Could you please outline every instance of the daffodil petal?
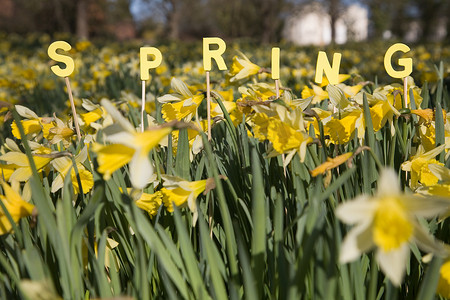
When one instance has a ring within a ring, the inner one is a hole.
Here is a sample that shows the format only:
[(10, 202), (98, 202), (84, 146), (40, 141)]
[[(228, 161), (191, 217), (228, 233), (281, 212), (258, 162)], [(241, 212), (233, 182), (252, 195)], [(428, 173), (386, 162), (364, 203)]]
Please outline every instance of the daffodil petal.
[(398, 177), (396, 173), (391, 169), (385, 169), (381, 172), (380, 177), (378, 183), (377, 195), (380, 197), (385, 196), (389, 196), (396, 195), (401, 193), (400, 186), (398, 182)]
[(377, 206), (375, 201), (369, 201), (368, 196), (362, 195), (354, 200), (343, 203), (336, 208), (336, 214), (341, 221), (347, 224), (354, 224), (372, 219), (375, 210)]
[(153, 166), (148, 157), (148, 153), (136, 152), (129, 164), (130, 180), (134, 188), (140, 189), (144, 188), (149, 182), (153, 174)]
[(401, 282), (402, 283), (406, 268), (407, 262), (409, 260), (409, 256), (410, 252), (408, 243), (405, 243), (396, 250), (385, 252), (379, 249), (376, 253), (376, 258), (379, 264), (381, 269), (391, 281), (395, 286), (400, 286)]
[(419, 224), (416, 221), (414, 224), (414, 240), (419, 248), (424, 251), (429, 253), (433, 253), (441, 256), (445, 256), (446, 254), (446, 250), (443, 243), (439, 242), (428, 232)]
[(342, 264), (354, 261), (355, 260), (360, 257), (361, 253), (366, 252), (374, 246), (371, 233), (371, 221), (365, 222), (355, 227), (348, 232), (341, 245), (339, 260)]

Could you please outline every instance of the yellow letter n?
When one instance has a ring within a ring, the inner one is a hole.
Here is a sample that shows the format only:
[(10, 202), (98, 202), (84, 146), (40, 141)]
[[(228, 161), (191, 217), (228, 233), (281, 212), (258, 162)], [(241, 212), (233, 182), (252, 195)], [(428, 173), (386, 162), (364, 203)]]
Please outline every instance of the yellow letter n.
[(331, 67), (326, 54), (324, 51), (319, 51), (317, 61), (316, 69), (315, 82), (319, 84), (322, 83), (323, 76), (324, 72), (327, 77), (329, 83), (334, 85), (338, 84), (338, 79), (340, 63), (342, 55), (339, 53), (334, 53), (333, 58), (333, 63)]

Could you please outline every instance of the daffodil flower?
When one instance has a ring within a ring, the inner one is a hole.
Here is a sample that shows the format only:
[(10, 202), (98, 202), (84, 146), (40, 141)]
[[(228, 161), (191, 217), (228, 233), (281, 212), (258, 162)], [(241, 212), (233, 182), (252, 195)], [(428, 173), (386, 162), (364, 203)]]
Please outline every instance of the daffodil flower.
[(64, 146), (67, 148), (70, 145), (72, 136), (74, 136), (75, 132), (70, 128), (61, 120), (55, 116), (54, 117), (54, 122), (56, 126), (49, 128), (48, 136), (46, 138), (49, 140), (50, 144), (56, 144), (62, 141)]
[(251, 62), (244, 54), (240, 53), (240, 57), (234, 55), (233, 60), (229, 73), (226, 75), (230, 83), (232, 83), (246, 79), (259, 73), (261, 69), (261, 67)]
[[(87, 99), (82, 99), (82, 107), (89, 112), (85, 113), (81, 113), (79, 123), (84, 127), (87, 132), (90, 127), (96, 130), (107, 127), (107, 126), (112, 125), (113, 121), (106, 111), (101, 105), (93, 103)], [(101, 124), (96, 122), (102, 120)]]
[(440, 268), (439, 275), (439, 279), (436, 293), (440, 295), (445, 298), (450, 299), (450, 255), (449, 255), (444, 262)]
[(162, 192), (158, 191), (152, 194), (145, 193), (141, 193), (135, 203), (138, 207), (146, 211), (152, 217), (156, 215), (160, 206), (161, 206), (163, 197), (164, 196)]
[[(0, 181), (1, 185), (3, 189), (4, 195), (0, 195), (0, 199), (13, 220), (16, 224), (21, 218), (29, 216), (33, 213), (34, 205), (23, 200), (18, 193), (11, 188), (8, 184), (3, 181)], [(12, 225), (9, 220), (4, 210), (0, 207), (0, 236), (10, 232), (12, 228)]]
[(350, 141), (354, 137), (355, 129), (358, 128), (358, 137), (361, 138), (364, 134), (364, 126), (363, 111), (359, 108), (355, 108), (351, 107), (351, 108), (345, 111), (339, 112), (332, 115), (330, 119), (326, 120), (323, 120), (324, 130), (324, 134), (329, 135), (331, 143), (338, 144), (344, 144)]
[(272, 144), (274, 151), (268, 154), (269, 157), (275, 156), (281, 154), (289, 152), (285, 165), (286, 166), (295, 153), (299, 153), (301, 161), (303, 162), (305, 158), (306, 154), (307, 145), (312, 142), (312, 139), (306, 132), (297, 130), (288, 124), (277, 119), (273, 118), (269, 122), (267, 129), (267, 136), (268, 140), (272, 142)]
[(172, 127), (161, 127), (148, 129), (143, 132), (138, 132), (120, 113), (108, 100), (104, 99), (101, 102), (102, 105), (117, 123), (106, 128), (104, 132), (106, 136), (104, 140), (111, 144), (106, 145), (94, 144), (93, 149), (97, 154), (97, 160), (99, 165), (98, 171), (103, 174), (104, 179), (108, 180), (113, 172), (129, 163), (130, 179), (133, 187), (140, 189), (145, 187), (153, 175), (153, 166), (148, 156), (151, 149), (158, 145), (160, 141), (172, 131)]
[(419, 182), (424, 185), (429, 186), (436, 184), (438, 182), (438, 178), (430, 171), (429, 166), (431, 164), (444, 165), (434, 158), (445, 149), (445, 145), (442, 145), (424, 153), (423, 147), (420, 147), (415, 155), (401, 165), (402, 170), (407, 171), (411, 173), (411, 181), (410, 186), (413, 190), (419, 187)]
[[(404, 104), (402, 100), (401, 95), (403, 95), (404, 89), (403, 85), (394, 83), (394, 84), (388, 85), (375, 89), (374, 93), (381, 93), (385, 95), (390, 104), (398, 110), (402, 109)], [(413, 94), (416, 106), (416, 107), (420, 107), (423, 98), (421, 96), (421, 89), (415, 85), (413, 78), (409, 75), (407, 78), (407, 89), (408, 93), (413, 88)], [(410, 103), (411, 97), (408, 98), (407, 108), (412, 108)]]
[[(9, 174), (9, 178), (4, 178), (9, 181), (13, 181), (26, 182), (32, 175), (32, 171), (28, 160), (27, 155), (21, 152), (12, 151), (4, 154), (0, 156), (0, 161), (3, 161), (7, 163), (6, 165), (0, 163), (0, 168), (5, 173)], [(38, 153), (37, 155), (33, 155), (33, 159), (36, 166), (37, 171), (39, 171), (49, 164), (52, 159), (50, 156), (46, 156), (49, 153)], [(43, 154), (44, 156), (38, 156)]]
[[(20, 105), (16, 105), (15, 107), (18, 114), (25, 119), (21, 121), (22, 126), (24, 130), (25, 135), (29, 135), (33, 137), (37, 135), (42, 131), (45, 137), (47, 136), (50, 128), (53, 127), (52, 118), (41, 118), (37, 116), (37, 114), (28, 108)], [(12, 132), (13, 136), (18, 139), (21, 139), (20, 132), (15, 121), (11, 124)]]
[(323, 90), (322, 88), (316, 85), (312, 84), (311, 83), (312, 88), (307, 87), (309, 86), (304, 86), (304, 87), (301, 93), (302, 98), (306, 98), (313, 97), (312, 100), (312, 104), (316, 104), (326, 99), (328, 99), (328, 92)]
[(163, 116), (166, 121), (181, 120), (190, 121), (195, 114), (199, 105), (203, 101), (204, 97), (203, 93), (198, 93), (194, 95), (186, 84), (180, 80), (174, 77), (171, 81), (171, 86), (175, 93), (167, 94), (163, 96), (158, 98), (158, 102), (164, 103), (162, 107), (162, 112)]
[(198, 215), (196, 203), (196, 199), (201, 193), (205, 191), (207, 184), (207, 180), (202, 180), (190, 182), (182, 179), (178, 177), (174, 176), (163, 175), (164, 183), (163, 182), (164, 187), (161, 191), (163, 195), (163, 202), (169, 212), (173, 212), (173, 205), (180, 206), (187, 205), (193, 214), (193, 224), (195, 224), (198, 217)]
[(405, 194), (400, 190), (396, 173), (391, 169), (381, 172), (377, 193), (373, 197), (362, 195), (351, 201), (345, 202), (337, 207), (336, 214), (341, 221), (350, 225), (355, 225), (348, 233), (341, 244), (340, 263), (347, 263), (358, 259), (363, 253), (375, 248), (376, 252), (375, 256), (382, 270), (396, 287), (401, 284), (409, 257), (409, 243), (416, 243), (418, 247), (425, 251), (443, 255), (443, 246), (439, 243), (419, 224), (417, 217), (431, 218), (437, 215), (449, 207), (449, 202), (439, 198), (418, 196)]
[[(348, 74), (339, 74), (338, 77), (338, 82), (339, 84), (342, 83), (347, 80), (352, 76)], [(322, 84), (321, 82), (320, 87), (324, 87), (330, 84), (329, 83), (327, 76), (323, 76), (322, 80)]]
[[(64, 183), (64, 179), (70, 171), (71, 180), (75, 194), (80, 194), (80, 189), (75, 171), (73, 167), (72, 160), (66, 156), (62, 156), (54, 159), (51, 164), (59, 174), (55, 178), (52, 183), (51, 192), (54, 193), (63, 187)], [(86, 169), (82, 163), (87, 160), (88, 154), (86, 145), (75, 158), (77, 168), (81, 183), (81, 187), (84, 194), (88, 193), (92, 188), (94, 184), (93, 177), (92, 173)]]

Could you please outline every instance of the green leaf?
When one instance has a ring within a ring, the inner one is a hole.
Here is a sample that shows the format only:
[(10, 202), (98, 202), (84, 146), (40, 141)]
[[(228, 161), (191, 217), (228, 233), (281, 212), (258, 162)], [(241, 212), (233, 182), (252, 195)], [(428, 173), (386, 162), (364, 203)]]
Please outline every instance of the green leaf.
[(251, 248), (252, 258), (251, 264), (255, 275), (256, 283), (260, 298), (263, 298), (263, 285), (265, 269), (266, 253), (266, 201), (264, 183), (261, 168), (261, 164), (258, 153), (255, 147), (252, 147), (251, 153), (253, 182), (252, 183), (252, 215), (253, 225), (252, 244)]
[(178, 176), (185, 179), (189, 181), (190, 179), (190, 151), (189, 146), (188, 133), (186, 128), (179, 130), (179, 133), (177, 147), (177, 151), (175, 165), (175, 171)]

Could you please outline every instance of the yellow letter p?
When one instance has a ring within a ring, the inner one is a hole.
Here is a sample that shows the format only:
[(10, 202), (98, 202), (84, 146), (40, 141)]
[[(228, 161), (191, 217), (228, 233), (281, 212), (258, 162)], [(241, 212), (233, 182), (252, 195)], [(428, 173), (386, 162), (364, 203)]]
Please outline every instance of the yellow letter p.
[[(155, 68), (156, 68), (161, 65), (162, 59), (162, 54), (158, 48), (152, 47), (141, 47), (140, 50), (140, 73), (141, 79), (142, 81), (149, 80), (149, 70)], [(154, 60), (148, 60), (148, 55), (152, 55), (154, 56)]]

